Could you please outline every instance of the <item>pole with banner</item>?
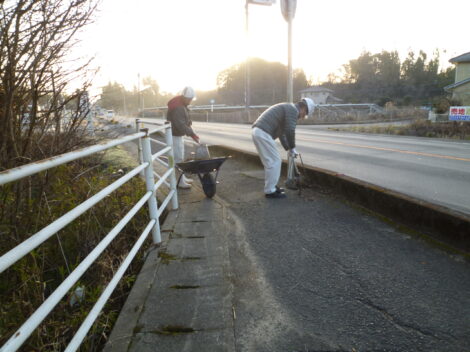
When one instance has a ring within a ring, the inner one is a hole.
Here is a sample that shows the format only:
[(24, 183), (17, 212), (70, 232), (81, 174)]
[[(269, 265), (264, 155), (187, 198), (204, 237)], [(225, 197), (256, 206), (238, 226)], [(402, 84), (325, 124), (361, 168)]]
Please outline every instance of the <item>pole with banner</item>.
[(293, 81), (292, 58), (292, 21), (295, 15), (297, 0), (281, 0), (281, 11), (284, 17), (288, 24), (288, 66), (287, 89), (287, 98), (288, 102), (293, 102)]

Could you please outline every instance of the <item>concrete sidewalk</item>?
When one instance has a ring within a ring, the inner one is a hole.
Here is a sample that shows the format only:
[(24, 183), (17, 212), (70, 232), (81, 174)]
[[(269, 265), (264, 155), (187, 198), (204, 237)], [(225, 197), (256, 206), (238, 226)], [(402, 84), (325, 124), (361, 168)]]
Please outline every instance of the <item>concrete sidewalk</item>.
[(193, 186), (193, 190), (179, 190), (179, 210), (170, 212), (162, 228), (163, 245), (151, 251), (115, 326), (104, 351), (234, 351), (233, 313), (232, 306), (232, 290), (229, 275), (229, 260), (227, 238), (230, 234), (230, 224), (226, 221), (225, 208), (221, 201), (207, 199), (200, 188)]

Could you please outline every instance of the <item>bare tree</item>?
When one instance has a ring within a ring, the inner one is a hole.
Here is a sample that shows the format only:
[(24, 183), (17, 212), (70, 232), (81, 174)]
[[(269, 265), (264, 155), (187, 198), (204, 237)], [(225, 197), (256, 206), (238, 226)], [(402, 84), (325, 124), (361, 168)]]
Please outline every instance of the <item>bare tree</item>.
[[(77, 35), (91, 21), (99, 0), (0, 0), (0, 171), (35, 160), (66, 152), (84, 143), (83, 136), (86, 130), (83, 122), (88, 112), (83, 106), (83, 96), (90, 84), (90, 60), (74, 59), (70, 55), (78, 42)], [(71, 92), (70, 82), (80, 82), (81, 87)], [(69, 109), (71, 102), (75, 102), (73, 109)]]

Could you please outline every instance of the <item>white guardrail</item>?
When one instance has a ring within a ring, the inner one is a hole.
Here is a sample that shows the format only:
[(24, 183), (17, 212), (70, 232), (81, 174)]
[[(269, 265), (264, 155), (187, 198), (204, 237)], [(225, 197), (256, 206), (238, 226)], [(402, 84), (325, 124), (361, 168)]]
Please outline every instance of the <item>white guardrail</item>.
[[(133, 177), (139, 174), (145, 176), (146, 193), (74, 270), (13, 335), (0, 349), (1, 352), (16, 351), (47, 316), (124, 227), (147, 201), (150, 220), (114, 276), (109, 283), (70, 342), (65, 351), (70, 352), (77, 350), (115, 288), (150, 232), (152, 232), (153, 242), (157, 244), (161, 242), (159, 218), (166, 206), (171, 202), (171, 209), (177, 209), (178, 207), (171, 127), (169, 123), (151, 130), (139, 130), (140, 124), (138, 119), (135, 126), (139, 132), (134, 134), (23, 166), (0, 172), (0, 186), (77, 159), (82, 158), (127, 142), (138, 140), (140, 165), (50, 224), (29, 238), (0, 257), (0, 273), (1, 273), (64, 227)], [(158, 206), (156, 196), (156, 192), (163, 183), (171, 189), (162, 204)], [(158, 161), (169, 169), (161, 176), (153, 172), (153, 161)], [(150, 134), (157, 133), (165, 133), (165, 143), (150, 138)], [(151, 141), (164, 147), (153, 155), (151, 151)], [(163, 161), (160, 157), (166, 153), (168, 162)], [(156, 175), (159, 179), (156, 183), (153, 175)]]

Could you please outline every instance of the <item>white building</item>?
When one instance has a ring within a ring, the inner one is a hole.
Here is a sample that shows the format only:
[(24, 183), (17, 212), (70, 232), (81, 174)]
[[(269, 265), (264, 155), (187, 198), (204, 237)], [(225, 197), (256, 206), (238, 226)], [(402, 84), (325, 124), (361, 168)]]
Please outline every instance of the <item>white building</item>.
[(343, 100), (333, 96), (333, 91), (327, 88), (321, 87), (310, 87), (300, 91), (301, 98), (311, 98), (315, 104), (336, 104), (341, 102)]
[(455, 83), (444, 87), (444, 91), (445, 90), (452, 93), (452, 98), (460, 101), (463, 105), (470, 106), (470, 52), (461, 55), (450, 59), (450, 62), (456, 65), (455, 79)]

